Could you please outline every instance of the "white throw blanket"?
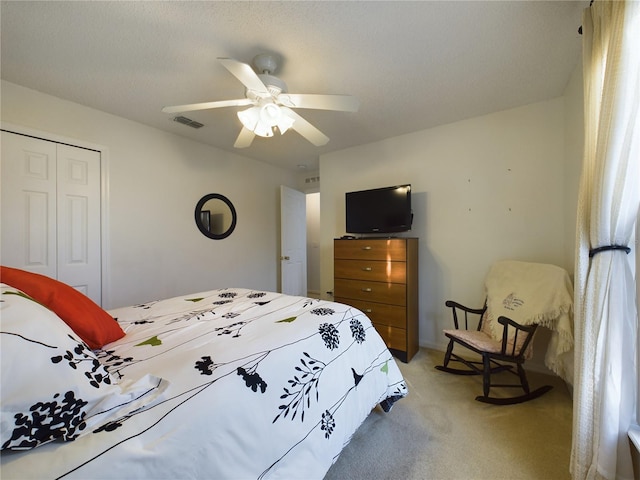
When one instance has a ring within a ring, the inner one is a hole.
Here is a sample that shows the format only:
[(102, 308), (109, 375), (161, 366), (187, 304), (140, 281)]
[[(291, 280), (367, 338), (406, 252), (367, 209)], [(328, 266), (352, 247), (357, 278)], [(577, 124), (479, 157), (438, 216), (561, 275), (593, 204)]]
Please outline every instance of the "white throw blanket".
[(491, 334), (499, 341), (502, 337), (503, 326), (496, 321), (501, 316), (505, 316), (523, 325), (537, 324), (550, 329), (552, 333), (545, 357), (545, 365), (569, 383), (573, 383), (572, 370), (573, 331), (573, 287), (567, 271), (555, 265), (506, 260), (496, 262), (491, 268), (485, 280), (487, 304), (486, 322), (489, 322)]

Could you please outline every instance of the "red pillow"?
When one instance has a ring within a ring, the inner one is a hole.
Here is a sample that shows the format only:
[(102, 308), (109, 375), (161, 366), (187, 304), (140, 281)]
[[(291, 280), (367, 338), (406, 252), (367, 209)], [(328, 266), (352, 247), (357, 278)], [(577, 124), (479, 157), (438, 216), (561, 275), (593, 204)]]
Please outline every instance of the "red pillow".
[(46, 276), (0, 265), (0, 281), (22, 291), (57, 314), (92, 350), (123, 337), (125, 333), (114, 319), (87, 296), (68, 285)]

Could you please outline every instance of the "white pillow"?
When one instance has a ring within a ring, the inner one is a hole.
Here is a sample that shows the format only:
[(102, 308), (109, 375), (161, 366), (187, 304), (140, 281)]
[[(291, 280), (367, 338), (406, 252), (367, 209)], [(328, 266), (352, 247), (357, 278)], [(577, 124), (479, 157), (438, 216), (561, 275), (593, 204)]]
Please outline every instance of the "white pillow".
[(2, 381), (0, 411), (0, 444), (2, 450), (26, 450), (54, 440), (73, 440), (92, 431), (107, 422), (121, 417), (156, 400), (168, 383), (149, 374), (134, 384), (129, 382), (118, 385), (87, 345), (82, 342), (68, 325), (54, 313), (19, 290), (0, 283), (0, 377)]

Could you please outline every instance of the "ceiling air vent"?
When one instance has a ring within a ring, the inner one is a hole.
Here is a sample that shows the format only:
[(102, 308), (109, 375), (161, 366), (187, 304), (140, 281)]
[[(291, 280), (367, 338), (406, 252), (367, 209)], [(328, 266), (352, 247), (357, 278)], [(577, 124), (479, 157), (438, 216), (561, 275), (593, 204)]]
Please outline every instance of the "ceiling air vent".
[(309, 177), (305, 178), (305, 183), (309, 184), (310, 183), (317, 183), (320, 181), (320, 177), (318, 176), (314, 176), (316, 177)]
[(173, 120), (177, 122), (188, 126), (197, 129), (203, 127), (204, 125), (200, 123), (183, 116), (178, 116), (173, 118)]

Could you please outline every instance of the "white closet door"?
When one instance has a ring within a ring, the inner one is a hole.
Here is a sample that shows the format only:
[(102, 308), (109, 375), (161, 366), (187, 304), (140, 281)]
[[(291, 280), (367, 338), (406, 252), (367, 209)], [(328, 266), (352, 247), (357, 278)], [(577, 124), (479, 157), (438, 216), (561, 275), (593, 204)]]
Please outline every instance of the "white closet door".
[(101, 258), (100, 153), (94, 151), (2, 131), (2, 178), (1, 259), (2, 264), (57, 278), (84, 293), (97, 303), (101, 305)]
[(57, 149), (57, 223), (58, 235), (57, 278), (79, 290), (100, 304), (101, 294), (100, 203), (100, 152), (58, 144)]
[(1, 146), (1, 260), (3, 265), (15, 267), (56, 278), (57, 274), (56, 203), (56, 144), (25, 136), (2, 132)]

